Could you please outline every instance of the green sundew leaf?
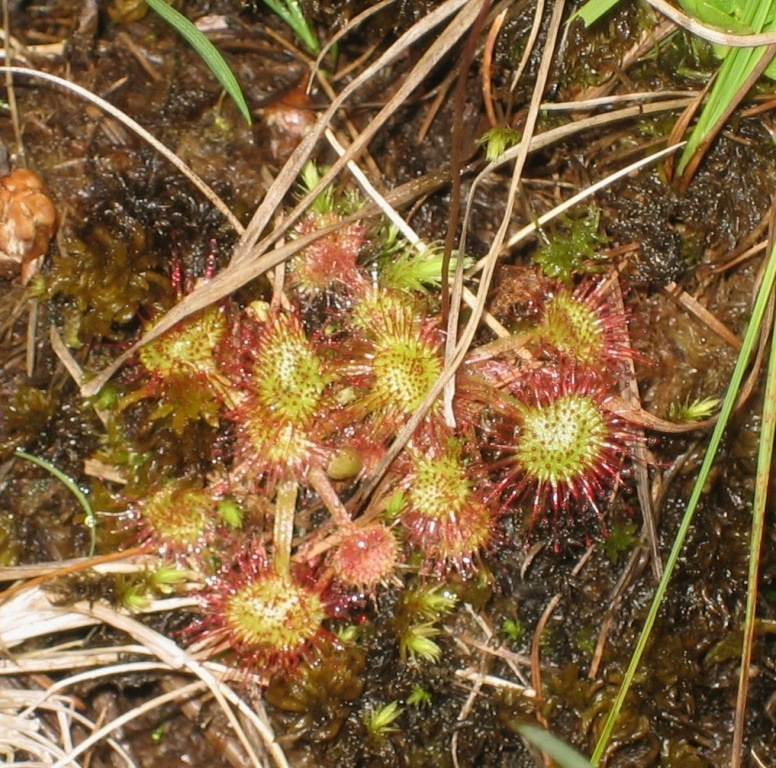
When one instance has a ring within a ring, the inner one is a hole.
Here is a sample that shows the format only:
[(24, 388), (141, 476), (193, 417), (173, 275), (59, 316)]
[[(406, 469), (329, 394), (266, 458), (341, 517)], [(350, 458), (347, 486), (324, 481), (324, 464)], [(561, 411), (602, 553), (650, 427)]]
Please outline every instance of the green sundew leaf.
[(591, 763), (582, 755), (567, 744), (543, 729), (533, 724), (524, 723), (517, 726), (517, 730), (525, 739), (545, 753), (562, 768), (592, 768)]
[(569, 23), (578, 17), (582, 19), (585, 27), (589, 27), (607, 13), (616, 5), (621, 1), (619, 0), (589, 0), (570, 17)]
[(191, 45), (236, 104), (247, 123), (251, 124), (252, 120), (249, 108), (236, 79), (228, 65), (220, 53), (204, 34), (188, 19), (169, 5), (163, 0), (146, 0), (148, 6), (170, 25)]
[(44, 469), (61, 482), (76, 498), (84, 511), (84, 523), (90, 532), (90, 547), (89, 556), (93, 557), (96, 546), (96, 516), (86, 495), (72, 479), (48, 461), (25, 452), (21, 448), (16, 448), (15, 455), (37, 465)]

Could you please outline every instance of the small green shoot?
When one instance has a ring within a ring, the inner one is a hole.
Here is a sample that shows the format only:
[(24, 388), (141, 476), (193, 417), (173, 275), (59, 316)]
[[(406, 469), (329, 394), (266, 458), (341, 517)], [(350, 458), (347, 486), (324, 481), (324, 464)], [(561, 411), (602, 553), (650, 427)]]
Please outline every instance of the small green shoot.
[(232, 499), (222, 499), (217, 506), (217, 512), (220, 517), (227, 526), (233, 529), (238, 529), (242, 527), (244, 516), (244, 511), (237, 502)]
[(317, 56), (321, 49), (320, 42), (305, 17), (301, 6), (297, 0), (264, 0), (265, 4), (269, 7), (286, 23), (302, 42), (307, 52), (313, 56)]
[[(299, 182), (303, 195), (305, 195), (313, 190), (320, 182), (323, 176), (319, 167), (314, 161), (309, 161), (301, 168)], [(332, 184), (329, 184), (319, 193), (310, 206), (310, 210), (320, 214), (326, 214), (334, 212), (334, 188)]]
[(434, 639), (441, 631), (434, 625), (445, 615), (451, 611), (457, 600), (456, 596), (443, 585), (423, 584), (405, 592), (400, 601), (397, 611), (397, 633), (401, 658), (405, 660), (409, 658), (412, 662), (424, 662), (436, 663), (441, 659), (442, 650)]
[(150, 605), (153, 598), (159, 595), (165, 596), (174, 593), (180, 585), (187, 580), (187, 572), (171, 564), (163, 564), (157, 569), (145, 571), (137, 574), (121, 574), (116, 577), (115, 588), (115, 595), (118, 603), (127, 610), (134, 613), (144, 610)]
[(399, 642), (400, 657), (404, 660), (409, 659), (413, 662), (421, 662), (438, 663), (442, 655), (442, 648), (432, 639), (440, 634), (440, 630), (430, 622), (409, 626), (401, 635)]
[(508, 638), (510, 642), (516, 644), (520, 642), (524, 635), (525, 629), (519, 621), (515, 619), (505, 618), (502, 622), (501, 629), (504, 634)]
[(484, 146), (486, 159), (489, 163), (496, 162), (506, 150), (518, 144), (522, 138), (522, 133), (508, 126), (503, 126), (487, 130), (477, 142)]
[(151, 601), (149, 594), (148, 584), (145, 578), (138, 579), (135, 575), (120, 574), (116, 577), (115, 586), (115, 594), (117, 603), (123, 608), (131, 613), (137, 613), (143, 611), (150, 605)]
[(692, 399), (692, 401), (688, 398), (682, 403), (672, 403), (668, 412), (668, 418), (673, 421), (681, 423), (690, 423), (707, 419), (716, 411), (719, 406), (721, 401), (717, 398), (708, 398)]
[(419, 684), (415, 684), (406, 700), (407, 705), (421, 709), (429, 707), (432, 702), (432, 696), (430, 692)]
[(384, 737), (386, 734), (398, 731), (398, 728), (393, 725), (403, 711), (397, 700), (380, 707), (374, 708), (366, 713), (364, 719), (365, 724), (370, 734), (375, 737)]
[(443, 584), (439, 585), (424, 585), (412, 590), (405, 595), (405, 603), (409, 610), (415, 615), (421, 616), (427, 620), (433, 622), (437, 621), (452, 610), (457, 600), (456, 596)]
[(15, 455), (37, 465), (44, 469), (61, 482), (76, 498), (84, 511), (84, 525), (90, 530), (90, 541), (89, 558), (94, 556), (96, 545), (96, 527), (97, 523), (96, 516), (86, 495), (76, 483), (76, 482), (48, 461), (25, 452), (21, 448), (16, 448)]
[(388, 499), (383, 510), (382, 515), (386, 522), (392, 522), (398, 519), (401, 514), (405, 504), (405, 493), (400, 489), (392, 494)]
[(335, 634), (338, 640), (346, 644), (357, 643), (360, 634), (359, 627), (351, 624), (351, 625), (340, 626), (335, 629)]
[[(426, 293), (428, 288), (440, 288), (442, 279), (442, 269), (444, 258), (443, 249), (435, 247), (427, 247), (420, 251), (408, 248), (404, 251), (390, 255), (385, 261), (380, 273), (380, 282), (383, 287), (418, 293)], [(458, 255), (454, 252), (451, 257), (449, 270), (452, 275), (455, 271)], [(469, 260), (465, 260), (465, 266), (468, 266)]]
[(252, 120), (249, 108), (238, 83), (234, 75), (221, 54), (209, 40), (189, 19), (173, 8), (164, 0), (146, 0), (148, 6), (177, 31), (192, 47), (205, 63), (235, 103), (246, 121), (250, 125)]
[(187, 580), (187, 572), (171, 564), (164, 564), (149, 572), (149, 586), (159, 594), (164, 595), (172, 594), (182, 584)]

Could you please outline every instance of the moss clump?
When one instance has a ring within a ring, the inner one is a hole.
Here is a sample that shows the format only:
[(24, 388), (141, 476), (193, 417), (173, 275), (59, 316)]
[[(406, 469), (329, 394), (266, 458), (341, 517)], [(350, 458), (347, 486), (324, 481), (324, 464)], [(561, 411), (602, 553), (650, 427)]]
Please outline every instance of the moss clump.
[(169, 281), (162, 273), (161, 259), (152, 252), (146, 231), (138, 224), (133, 224), (123, 236), (112, 233), (98, 225), (82, 238), (65, 237), (48, 273), (37, 290), (48, 300), (56, 300), (56, 305), (63, 316), (66, 343), (74, 349), (93, 342), (124, 340), (128, 326), (132, 327), (141, 308), (151, 311), (161, 309), (170, 295)]
[(586, 216), (578, 219), (561, 218), (558, 230), (550, 234), (547, 241), (534, 256), (533, 260), (542, 270), (547, 277), (570, 284), (573, 276), (579, 274), (598, 271), (598, 267), (604, 257), (599, 253), (599, 249), (607, 243), (607, 238), (599, 231), (600, 211), (596, 208), (590, 208)]
[(23, 447), (38, 439), (54, 416), (58, 405), (58, 400), (53, 394), (30, 386), (19, 386), (15, 393), (0, 406), (0, 456), (9, 454), (18, 447)]
[(270, 682), (265, 695), (266, 700), (276, 711), (274, 716), (283, 721), (293, 736), (306, 736), (317, 742), (329, 741), (335, 738), (349, 715), (353, 704), (362, 694), (366, 659), (364, 650), (355, 646), (348, 646), (344, 649), (336, 644), (324, 642), (308, 661), (304, 663), (290, 675), (276, 675)]

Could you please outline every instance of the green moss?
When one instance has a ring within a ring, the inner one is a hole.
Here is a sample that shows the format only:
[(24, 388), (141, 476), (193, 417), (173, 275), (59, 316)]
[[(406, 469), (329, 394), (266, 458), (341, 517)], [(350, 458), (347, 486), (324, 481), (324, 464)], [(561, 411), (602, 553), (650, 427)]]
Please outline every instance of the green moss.
[(435, 639), (442, 633), (437, 623), (452, 610), (456, 602), (456, 596), (442, 585), (423, 584), (405, 590), (399, 598), (393, 620), (401, 658), (435, 663), (442, 659), (442, 649)]
[(31, 386), (21, 385), (11, 396), (0, 405), (0, 455), (9, 454), (18, 447), (24, 447), (38, 439), (55, 414), (58, 404), (58, 398), (53, 394)]
[(289, 674), (273, 676), (265, 692), (266, 701), (274, 708), (274, 716), (284, 723), (286, 734), (292, 737), (306, 736), (317, 742), (329, 741), (335, 738), (348, 717), (354, 702), (361, 696), (366, 662), (364, 651), (358, 647), (321, 643), (321, 647), (310, 660)]
[(162, 309), (171, 297), (169, 281), (162, 273), (162, 260), (151, 249), (146, 231), (136, 223), (124, 234), (114, 234), (97, 225), (81, 239), (71, 236), (64, 237), (44, 281), (43, 297), (54, 301), (62, 316), (66, 343), (75, 348), (92, 342), (123, 340), (128, 329), (133, 328), (141, 307), (148, 312)]
[(573, 219), (563, 216), (554, 230), (546, 232), (548, 239), (535, 255), (533, 260), (542, 270), (547, 277), (569, 283), (575, 275), (598, 271), (600, 264), (604, 257), (598, 252), (607, 242), (607, 237), (600, 232), (600, 210), (592, 206), (582, 218)]
[(623, 554), (629, 552), (638, 542), (639, 538), (638, 525), (634, 522), (625, 522), (612, 525), (608, 535), (604, 540), (604, 550), (608, 559), (612, 564), (617, 565)]
[(502, 623), (501, 629), (511, 643), (516, 645), (520, 643), (525, 633), (525, 629), (521, 623), (516, 619), (505, 618)]
[(23, 543), (16, 538), (12, 516), (4, 512), (0, 514), (0, 567), (10, 567), (17, 564), (23, 552)]

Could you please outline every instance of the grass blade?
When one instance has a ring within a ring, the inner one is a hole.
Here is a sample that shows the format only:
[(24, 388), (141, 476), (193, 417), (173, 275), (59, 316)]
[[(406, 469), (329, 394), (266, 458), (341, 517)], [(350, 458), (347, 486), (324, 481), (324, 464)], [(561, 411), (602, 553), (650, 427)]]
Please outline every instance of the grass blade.
[(586, 28), (590, 26), (597, 21), (621, 1), (619, 0), (588, 0), (569, 18), (569, 23), (578, 17), (581, 18)]
[(741, 764), (747, 698), (752, 648), (754, 639), (757, 595), (760, 567), (760, 554), (762, 546), (766, 512), (766, 507), (776, 433), (776, 334), (772, 330), (771, 347), (761, 427), (750, 542), (749, 567), (741, 662), (731, 760), (731, 768), (738, 768)]
[(236, 104), (248, 124), (252, 123), (250, 111), (236, 78), (221, 54), (209, 40), (191, 21), (169, 5), (163, 0), (146, 0), (148, 6), (170, 25), (191, 45)]
[(317, 56), (321, 49), (319, 40), (307, 21), (300, 5), (296, 0), (264, 0), (265, 4), (271, 8), (293, 31), (302, 42), (310, 55)]
[[(758, 77), (769, 62), (763, 60), (767, 47), (759, 47), (735, 48), (730, 50), (721, 65), (708, 99), (690, 136), (680, 159), (677, 170), (680, 175), (692, 161), (696, 153), (712, 140), (736, 105), (742, 100), (753, 83), (749, 81), (752, 76)], [(744, 22), (757, 33), (772, 31), (775, 23), (769, 20), (776, 5), (776, 0), (768, 2), (750, 4), (750, 12)], [(697, 159), (691, 168), (691, 174), (697, 164)]]
[(622, 683), (603, 728), (591, 760), (596, 766), (604, 753), (645, 649), (669, 582), (684, 544), (691, 523), (736, 400), (753, 349), (760, 330), (765, 312), (776, 281), (776, 245), (771, 250), (763, 279), (758, 291), (751, 317), (717, 422), (714, 429), (700, 470), (660, 581)]

